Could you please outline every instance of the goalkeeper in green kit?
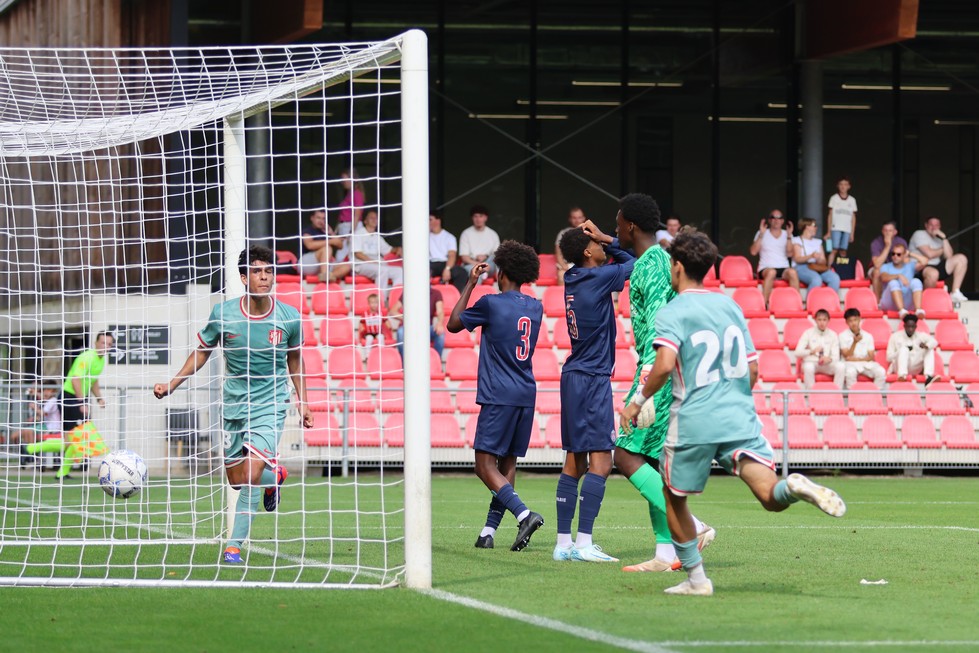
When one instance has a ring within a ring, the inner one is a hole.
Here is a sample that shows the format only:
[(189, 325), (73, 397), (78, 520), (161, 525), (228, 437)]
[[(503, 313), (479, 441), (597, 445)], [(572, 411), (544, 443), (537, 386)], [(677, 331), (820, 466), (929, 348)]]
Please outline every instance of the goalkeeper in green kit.
[[(632, 249), (637, 257), (629, 283), (631, 321), (639, 362), (633, 384), (625, 399), (626, 404), (643, 384), (657, 357), (653, 345), (656, 315), (676, 294), (671, 285), (671, 256), (656, 243), (655, 231), (662, 228), (659, 207), (653, 198), (645, 194), (633, 193), (622, 198), (616, 220), (616, 231), (622, 249)], [(666, 436), (672, 392), (671, 384), (667, 383), (655, 396), (656, 422), (648, 429), (633, 429), (631, 433), (621, 432), (615, 444), (614, 463), (649, 504), (649, 512), (656, 541), (655, 556), (647, 561), (623, 567), (626, 572), (669, 572), (680, 568), (668, 526), (662, 478), (659, 473), (659, 459)], [(715, 531), (694, 516), (699, 546), (701, 550), (714, 539)]]

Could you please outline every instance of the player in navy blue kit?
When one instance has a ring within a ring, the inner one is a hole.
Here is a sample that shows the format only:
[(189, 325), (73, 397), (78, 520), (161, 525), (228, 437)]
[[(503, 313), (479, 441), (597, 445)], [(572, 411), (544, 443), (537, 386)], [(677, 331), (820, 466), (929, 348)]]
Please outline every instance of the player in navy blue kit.
[[(591, 221), (586, 221), (580, 228), (567, 231), (559, 243), (562, 256), (573, 265), (565, 274), (565, 294), (566, 316), (572, 351), (563, 367), (561, 377), (561, 419), (562, 447), (568, 454), (556, 490), (557, 540), (553, 555), (555, 561), (618, 562), (592, 541), (593, 527), (604, 497), (607, 478), (611, 470), (616, 435), (610, 377), (613, 371), (617, 328), (612, 297), (612, 292), (621, 292), (632, 271), (635, 258), (619, 247), (618, 240), (601, 232)], [(578, 482), (582, 478), (577, 538), (572, 544), (571, 525), (579, 498)], [(618, 264), (605, 265), (610, 255)]]
[(533, 248), (509, 239), (497, 248), (493, 259), (498, 271), (499, 294), (483, 296), (471, 308), (466, 308), (473, 290), (488, 267), (485, 263), (475, 265), (457, 303), (452, 311), (447, 327), (453, 333), (482, 327), (478, 365), (477, 402), (481, 407), (477, 423), (474, 445), (476, 475), (493, 494), (486, 523), (475, 544), (476, 548), (493, 548), (495, 531), (501, 523), (504, 510), (509, 510), (519, 520), (518, 534), (510, 550), (518, 552), (528, 545), (531, 537), (544, 523), (540, 514), (530, 511), (514, 490), (516, 459), (526, 454), (535, 417), (536, 384), (531, 363), (542, 320), (543, 308), (539, 299), (519, 292), (521, 285), (535, 281), (539, 275), (540, 262)]

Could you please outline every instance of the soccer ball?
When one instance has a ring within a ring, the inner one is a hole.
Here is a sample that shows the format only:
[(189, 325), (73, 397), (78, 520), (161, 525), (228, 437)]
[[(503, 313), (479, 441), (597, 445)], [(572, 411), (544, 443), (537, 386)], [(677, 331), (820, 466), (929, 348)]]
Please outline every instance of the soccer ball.
[(101, 463), (99, 470), (99, 484), (103, 491), (111, 497), (119, 499), (128, 499), (138, 494), (147, 481), (147, 468), (145, 463), (139, 455), (129, 450), (118, 450), (108, 454)]

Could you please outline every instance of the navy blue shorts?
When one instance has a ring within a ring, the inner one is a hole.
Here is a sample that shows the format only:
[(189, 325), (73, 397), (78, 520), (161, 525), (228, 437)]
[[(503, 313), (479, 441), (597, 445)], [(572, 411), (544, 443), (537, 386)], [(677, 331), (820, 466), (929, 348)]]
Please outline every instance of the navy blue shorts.
[(610, 451), (614, 448), (616, 435), (611, 384), (607, 376), (586, 374), (570, 371), (562, 374), (560, 384), (562, 447), (565, 451), (574, 452)]
[(494, 454), (499, 457), (522, 457), (526, 454), (532, 433), (535, 411), (533, 406), (528, 407), (488, 404), (481, 406), (477, 421), (474, 443), (474, 449)]

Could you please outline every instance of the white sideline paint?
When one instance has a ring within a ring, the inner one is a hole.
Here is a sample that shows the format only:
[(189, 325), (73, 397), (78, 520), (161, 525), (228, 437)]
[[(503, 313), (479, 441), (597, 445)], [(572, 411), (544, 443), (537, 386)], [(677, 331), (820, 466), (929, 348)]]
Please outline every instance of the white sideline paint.
[(796, 647), (825, 648), (870, 648), (893, 647), (921, 647), (940, 646), (973, 647), (979, 646), (979, 640), (947, 641), (935, 640), (892, 641), (888, 640), (848, 641), (794, 641), (782, 640), (780, 641), (690, 641), (662, 642), (663, 645), (694, 648), (705, 647), (773, 647), (783, 648)]

